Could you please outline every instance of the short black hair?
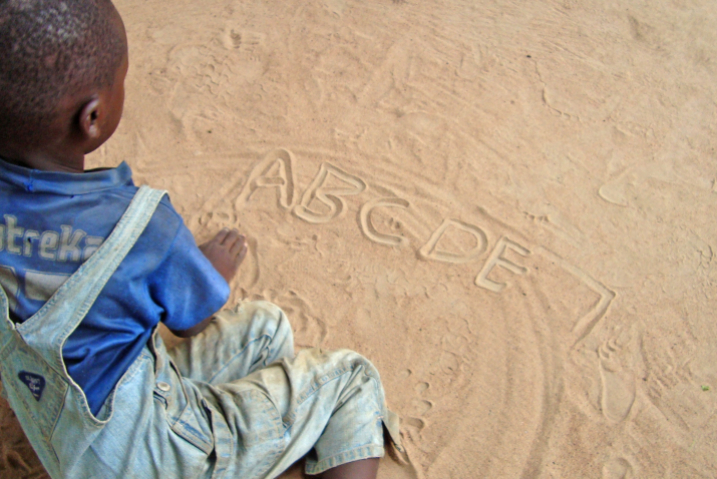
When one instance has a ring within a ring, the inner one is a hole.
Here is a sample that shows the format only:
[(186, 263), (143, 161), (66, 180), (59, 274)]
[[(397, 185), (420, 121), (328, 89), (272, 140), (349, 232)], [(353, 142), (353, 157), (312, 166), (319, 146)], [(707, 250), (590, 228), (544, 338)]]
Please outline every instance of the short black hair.
[(89, 86), (102, 88), (111, 86), (126, 51), (125, 38), (116, 19), (117, 14), (110, 0), (0, 0), (0, 144), (8, 142), (29, 146), (42, 141), (54, 121), (59, 102), (68, 95), (74, 94)]

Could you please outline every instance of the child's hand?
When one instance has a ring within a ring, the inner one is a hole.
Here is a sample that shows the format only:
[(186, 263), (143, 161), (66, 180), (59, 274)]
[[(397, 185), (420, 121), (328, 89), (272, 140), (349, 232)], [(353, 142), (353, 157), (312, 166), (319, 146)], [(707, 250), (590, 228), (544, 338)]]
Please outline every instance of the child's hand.
[(248, 250), (246, 239), (244, 235), (239, 234), (238, 230), (224, 228), (211, 240), (198, 247), (209, 260), (218, 272), (229, 282), (233, 279)]

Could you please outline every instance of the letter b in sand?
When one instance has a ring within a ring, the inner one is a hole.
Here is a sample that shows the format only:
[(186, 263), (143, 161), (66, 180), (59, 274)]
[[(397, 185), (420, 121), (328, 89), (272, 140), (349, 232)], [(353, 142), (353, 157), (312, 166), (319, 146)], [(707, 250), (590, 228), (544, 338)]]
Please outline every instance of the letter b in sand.
[[(341, 214), (346, 208), (343, 197), (357, 195), (366, 190), (367, 186), (364, 181), (341, 170), (327, 163), (322, 163), (317, 175), (307, 190), (303, 194), (300, 204), (295, 207), (294, 214), (298, 217), (310, 223), (327, 223)], [(328, 186), (331, 176), (345, 184), (342, 186)], [(315, 209), (320, 204), (326, 208)]]

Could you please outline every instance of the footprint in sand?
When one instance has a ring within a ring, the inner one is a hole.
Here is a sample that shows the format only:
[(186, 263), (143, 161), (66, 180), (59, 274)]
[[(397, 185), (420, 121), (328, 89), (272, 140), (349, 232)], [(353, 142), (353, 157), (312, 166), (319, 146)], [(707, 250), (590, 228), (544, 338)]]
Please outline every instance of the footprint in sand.
[(622, 360), (625, 355), (625, 346), (630, 338), (624, 338), (620, 335), (616, 335), (601, 345), (598, 350), (600, 375), (602, 384), (601, 397), (601, 408), (605, 417), (614, 422), (620, 422), (627, 418), (635, 400), (636, 392), (636, 384), (634, 372), (624, 367)]
[(633, 470), (631, 464), (623, 458), (614, 458), (603, 466), (602, 479), (629, 479), (633, 478)]
[[(429, 383), (420, 380), (412, 387), (418, 397), (413, 397), (410, 402), (409, 416), (401, 416), (400, 423), (403, 450), (399, 451), (393, 447), (387, 447), (387, 458), (380, 462), (378, 476), (394, 479), (424, 479), (425, 477), (420, 467), (416, 467), (416, 458), (421, 456), (420, 448), (417, 444), (421, 431), (429, 426), (424, 417), (433, 407), (433, 403), (424, 397), (427, 390), (431, 387)], [(404, 379), (408, 379), (414, 374), (409, 368), (405, 370)]]
[(426, 391), (430, 388), (430, 384), (426, 382), (419, 382), (414, 388), (419, 397), (417, 398), (413, 398), (411, 402), (413, 415), (411, 416), (401, 418), (402, 426), (405, 426), (414, 430), (420, 434), (423, 429), (428, 426), (425, 416), (433, 407), (433, 403), (423, 397)]

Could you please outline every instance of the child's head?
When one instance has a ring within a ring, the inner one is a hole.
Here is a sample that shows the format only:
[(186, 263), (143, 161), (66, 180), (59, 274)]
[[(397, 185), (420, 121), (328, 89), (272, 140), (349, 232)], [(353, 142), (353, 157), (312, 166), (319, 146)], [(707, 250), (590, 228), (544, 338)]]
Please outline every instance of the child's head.
[(112, 135), (121, 117), (124, 95), (124, 79), (127, 69), (127, 47), (124, 27), (119, 15), (109, 0), (0, 0), (0, 156), (14, 162), (43, 169), (72, 170), (83, 164), (84, 155), (98, 147)]

